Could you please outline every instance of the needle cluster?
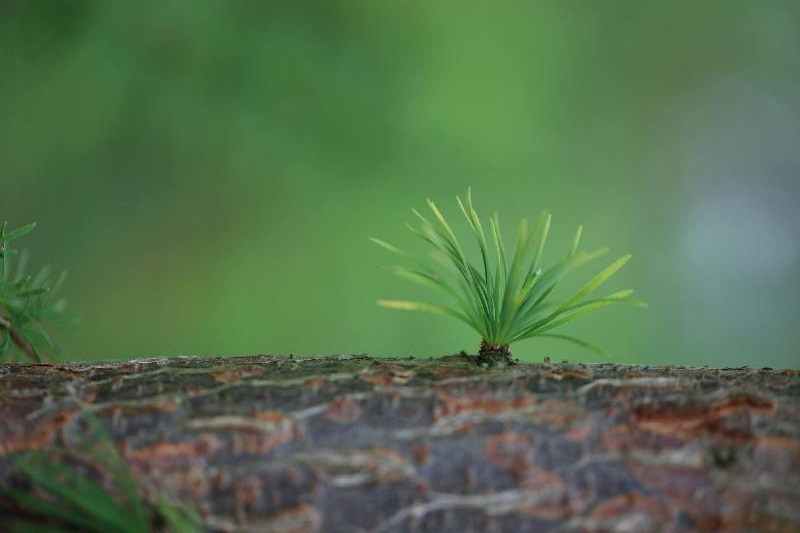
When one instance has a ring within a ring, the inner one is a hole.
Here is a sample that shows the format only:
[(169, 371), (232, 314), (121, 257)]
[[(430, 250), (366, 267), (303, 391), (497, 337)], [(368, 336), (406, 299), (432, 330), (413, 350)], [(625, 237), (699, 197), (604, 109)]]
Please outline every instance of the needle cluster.
[(628, 262), (630, 255), (623, 255), (606, 266), (570, 297), (560, 302), (552, 302), (551, 294), (561, 281), (579, 267), (608, 253), (608, 248), (585, 251), (579, 249), (583, 228), (579, 226), (565, 257), (548, 268), (543, 268), (542, 255), (551, 228), (551, 215), (543, 211), (530, 226), (524, 218), (520, 223), (512, 251), (509, 255), (501, 233), (499, 218), (496, 213), (488, 219), (487, 229), (474, 208), (469, 188), (464, 202), (457, 196), (457, 202), (480, 252), (480, 261), (475, 265), (467, 259), (461, 244), (448, 222), (432, 200), (426, 200), (433, 216), (431, 220), (412, 208), (419, 226), (406, 225), (411, 232), (431, 246), (442, 264), (440, 268), (434, 268), (384, 241), (372, 238), (373, 242), (413, 263), (414, 267), (400, 266), (386, 267), (398, 275), (442, 293), (452, 303), (448, 305), (406, 300), (378, 300), (379, 305), (389, 308), (443, 314), (464, 322), (482, 336), (481, 353), (492, 352), (508, 353), (510, 343), (534, 337), (551, 337), (576, 343), (594, 351), (602, 351), (580, 339), (553, 332), (558, 328), (588, 313), (612, 304), (627, 304), (642, 307), (647, 305), (632, 298), (633, 290), (625, 289), (601, 297), (589, 298), (592, 293)]
[[(20, 518), (10, 521), (9, 531), (81, 531), (93, 533), (117, 532), (122, 533), (144, 533), (154, 531), (168, 531), (176, 533), (195, 533), (203, 530), (199, 514), (190, 506), (176, 503), (158, 494), (151, 501), (145, 499), (129, 466), (97, 418), (85, 410), (70, 433), (70, 447), (33, 451), (16, 456), (16, 461), (12, 462), (13, 483), (0, 487), (0, 513), (10, 513)], [(16, 508), (4, 509), (5, 505), (12, 504)]]
[(7, 221), (0, 223), (0, 357), (9, 357), (15, 352), (21, 353), (31, 360), (41, 361), (41, 348), (58, 349), (43, 325), (47, 322), (64, 318), (65, 300), (52, 298), (65, 279), (65, 272), (53, 280), (48, 267), (41, 268), (35, 276), (27, 273), (27, 253), (18, 254), (16, 249), (10, 247), (10, 243), (28, 234), (35, 228), (36, 224), (32, 223), (11, 231), (7, 231)]

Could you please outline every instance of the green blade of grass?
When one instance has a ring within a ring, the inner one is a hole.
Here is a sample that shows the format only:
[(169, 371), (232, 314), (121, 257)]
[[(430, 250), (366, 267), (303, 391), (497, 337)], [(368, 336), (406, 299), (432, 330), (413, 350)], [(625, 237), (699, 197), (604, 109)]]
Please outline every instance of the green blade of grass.
[(27, 276), (25, 274), (27, 268), (28, 258), (29, 254), (24, 251), (19, 255), (18, 261), (17, 259), (16, 274), (12, 278), (12, 283), (18, 283)]
[(447, 236), (440, 234), (446, 246), (439, 248), (449, 259), (459, 272), (464, 280), (468, 288), (467, 292), (472, 295), (475, 302), (475, 307), (477, 314), (483, 316), (483, 321), (487, 322), (487, 328), (491, 328), (491, 323), (485, 318), (491, 316), (491, 307), (485, 281), (480, 274), (465, 258), (456, 244), (449, 241)]
[(33, 288), (18, 293), (18, 297), (23, 298), (27, 297), (31, 297), (44, 294), (50, 292), (50, 287), (37, 287)]
[(441, 314), (453, 317), (473, 327), (476, 331), (481, 332), (482, 327), (480, 323), (473, 323), (467, 316), (460, 312), (445, 306), (423, 302), (403, 300), (378, 300), (378, 305), (388, 308), (400, 310), (426, 312), (436, 314)]
[(456, 250), (458, 250), (459, 254), (463, 257), (460, 246), (456, 237), (446, 220), (439, 210), (434, 202), (430, 199), (426, 199), (427, 204), (440, 224), (444, 229), (448, 238), (453, 244)]
[(431, 287), (436, 289), (455, 300), (472, 322), (478, 323), (478, 317), (474, 314), (474, 310), (467, 299), (457, 290), (441, 278), (435, 275), (415, 270), (400, 266), (381, 267), (392, 271), (397, 275), (404, 278), (421, 285)]
[[(0, 237), (4, 243), (7, 243), (14, 240), (19, 238), (31, 232), (36, 226), (37, 222), (32, 222), (15, 230), (8, 233), (3, 232), (2, 237)], [(5, 229), (5, 222), (3, 225)]]
[(412, 210), (421, 221), (423, 225), (421, 230), (408, 226), (411, 231), (433, 246), (437, 250), (445, 255), (456, 268), (466, 284), (467, 288), (465, 292), (473, 298), (476, 315), (489, 316), (489, 304), (484, 284), (479, 275), (463, 256), (458, 245), (450, 240), (447, 234), (434, 228), (427, 219), (416, 210)]
[[(538, 321), (528, 326), (521, 328), (520, 333), (525, 335), (552, 322), (560, 316), (566, 313), (582, 306), (577, 305), (621, 268), (632, 257), (628, 254), (619, 258), (612, 263), (588, 282), (576, 293), (549, 316)], [(586, 303), (600, 303), (598, 304), (613, 303), (622, 300), (630, 294), (625, 291), (598, 300), (594, 300)], [(559, 319), (554, 324), (559, 325), (564, 324), (570, 320)], [(526, 321), (529, 325), (531, 320), (527, 317)], [(620, 298), (619, 294), (626, 294)], [(569, 313), (568, 316), (575, 316)], [(548, 329), (552, 329), (551, 325)]]
[(0, 353), (4, 353), (6, 349), (10, 348), (11, 344), (11, 338), (10, 333), (7, 328), (4, 324), (1, 330), (0, 328)]
[(537, 218), (536, 227), (539, 233), (538, 238), (538, 242), (535, 254), (529, 272), (529, 276), (535, 271), (541, 268), (541, 260), (545, 244), (549, 235), (552, 217), (547, 211), (543, 211)]
[(607, 253), (607, 248), (603, 248), (588, 252), (578, 252), (571, 257), (562, 261), (544, 272), (526, 298), (513, 320), (512, 331), (513, 338), (521, 325), (530, 321), (531, 313), (536, 313), (536, 309), (555, 288), (562, 278), (581, 266)]
[(139, 486), (123, 457), (106, 432), (98, 418), (90, 414), (85, 414), (82, 418), (88, 426), (87, 445), (97, 444), (99, 448), (93, 455), (94, 459), (103, 461), (107, 470), (113, 472), (114, 486), (121, 491), (130, 510), (138, 521), (145, 523), (148, 519), (144, 505), (139, 493)]
[(504, 334), (509, 327), (510, 318), (510, 314), (514, 304), (514, 299), (519, 287), (522, 285), (524, 273), (524, 261), (529, 249), (529, 237), (528, 224), (526, 219), (522, 219), (518, 230), (516, 243), (503, 292), (499, 322), (501, 326), (496, 337), (488, 340), (493, 343), (502, 345), (505, 341)]
[(583, 226), (579, 225), (576, 232), (575, 236), (574, 236), (570, 250), (567, 256), (567, 258), (574, 256), (577, 252), (582, 235), (583, 230)]
[(510, 302), (504, 309), (505, 313), (501, 317), (500, 321), (503, 325), (499, 337), (499, 343), (505, 343), (513, 334), (514, 323), (520, 309), (541, 276), (541, 270), (539, 266), (544, 245), (548, 236), (551, 217), (545, 210), (538, 216), (534, 226), (530, 233), (530, 237), (526, 242), (526, 251), (531, 248), (537, 243), (531, 264), (519, 290), (514, 286)]
[(383, 248), (399, 256), (409, 260), (415, 264), (428, 274), (435, 277), (435, 273), (425, 264), (409, 254), (398, 248), (382, 240), (370, 237), (369, 240)]
[[(496, 301), (501, 301), (503, 288), (506, 282), (508, 273), (504, 245), (500, 228), (499, 218), (496, 212), (489, 220), (496, 253), (496, 266), (493, 281), (493, 293)], [(496, 305), (493, 320), (494, 327), (499, 330), (501, 327), (499, 309), (500, 305)]]
[(101, 523), (105, 528), (121, 528), (126, 524), (130, 523), (130, 517), (126, 517), (119, 508), (120, 504), (110, 496), (104, 488), (75, 474), (67, 468), (57, 464), (44, 464), (37, 467), (22, 461), (19, 466), (34, 485), (71, 504), (92, 517), (93, 521)]
[(609, 249), (606, 247), (586, 252), (579, 252), (552, 268), (544, 272), (542, 280), (529, 296), (529, 299), (536, 304), (540, 303), (564, 277), (583, 265), (608, 253)]
[(628, 298), (633, 291), (629, 290), (620, 291), (605, 297), (592, 300), (581, 303), (568, 308), (560, 307), (547, 316), (531, 323), (520, 331), (520, 333), (516, 340), (532, 337), (544, 332), (549, 331), (573, 321), (581, 316), (598, 309), (615, 303), (631, 305), (639, 307), (646, 306), (643, 302)]
[(202, 522), (201, 518), (195, 510), (190, 508), (174, 504), (163, 498), (156, 500), (156, 506), (160, 515), (166, 523), (167, 529), (170, 533), (191, 533), (200, 531)]
[(588, 282), (564, 304), (565, 309), (581, 301), (606, 281), (625, 265), (631, 258), (631, 254), (627, 254), (617, 259), (595, 276)]
[(484, 231), (479, 218), (476, 213), (472, 204), (471, 189), (468, 187), (466, 199), (467, 203), (466, 209), (459, 196), (455, 198), (474, 235), (479, 247), (483, 268), (483, 277), (477, 276), (477, 271), (470, 274), (481, 282), (486, 295), (487, 311), (489, 317), (494, 317), (496, 313), (494, 302), (497, 300), (494, 290), (494, 284), (490, 282), (492, 279), (491, 266), (487, 250), (487, 245)]
[(400, 255), (404, 257), (409, 257), (408, 254), (396, 247), (382, 240), (373, 237), (369, 237), (369, 240), (376, 244), (393, 253)]
[(29, 511), (44, 517), (51, 517), (59, 519), (68, 524), (81, 528), (85, 531), (97, 531), (98, 523), (90, 517), (86, 517), (74, 511), (56, 503), (49, 503), (11, 487), (7, 487), (5, 491), (17, 504)]
[[(493, 278), (491, 260), (489, 259), (488, 248), (486, 239), (482, 224), (473, 204), (471, 192), (471, 188), (468, 188), (466, 197), (469, 216), (471, 219), (477, 235), (484, 267), (484, 279), (491, 296), (490, 301), (496, 301), (496, 294), (493, 290), (493, 285), (489, 285), (492, 278)], [(498, 267), (495, 264), (495, 269)]]

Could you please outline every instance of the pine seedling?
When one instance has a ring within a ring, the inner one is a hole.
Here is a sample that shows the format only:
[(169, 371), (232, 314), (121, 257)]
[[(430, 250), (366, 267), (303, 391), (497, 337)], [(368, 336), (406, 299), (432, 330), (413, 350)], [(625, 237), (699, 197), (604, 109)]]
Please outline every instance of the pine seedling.
[(64, 280), (65, 272), (53, 280), (48, 268), (44, 267), (34, 276), (27, 273), (27, 256), (25, 252), (19, 254), (8, 244), (28, 234), (35, 228), (36, 224), (32, 223), (7, 233), (7, 221), (0, 223), (0, 358), (13, 356), (14, 352), (22, 353), (31, 360), (38, 362), (42, 360), (42, 349), (58, 350), (58, 346), (53, 341), (44, 326), (46, 322), (65, 318), (64, 310), (66, 303), (64, 299), (56, 299), (54, 296)]
[(552, 302), (551, 295), (560, 282), (578, 268), (608, 253), (607, 247), (585, 252), (579, 249), (583, 228), (578, 227), (566, 257), (545, 269), (542, 262), (543, 250), (550, 231), (551, 215), (545, 211), (538, 216), (531, 227), (524, 218), (520, 223), (513, 252), (507, 254), (497, 213), (488, 219), (488, 228), (484, 225), (473, 206), (471, 192), (468, 188), (465, 202), (456, 197), (480, 253), (480, 260), (477, 265), (468, 260), (460, 242), (446, 219), (432, 200), (426, 200), (433, 216), (431, 220), (412, 208), (419, 226), (407, 225), (408, 229), (430, 246), (447, 269), (434, 268), (386, 242), (375, 238), (370, 239), (383, 248), (413, 263), (414, 267), (402, 266), (385, 267), (402, 277), (440, 292), (449, 299), (450, 305), (404, 300), (379, 300), (378, 304), (387, 308), (443, 314), (464, 322), (481, 336), (480, 358), (496, 355), (510, 357), (509, 346), (514, 342), (535, 337), (547, 337), (572, 342), (598, 353), (604, 353), (600, 349), (580, 339), (555, 332), (560, 327), (588, 313), (612, 304), (624, 304), (645, 307), (644, 303), (632, 298), (633, 290), (629, 289), (617, 291), (602, 297), (588, 298), (592, 293), (627, 263), (631, 256), (623, 255), (612, 262), (587, 282), (572, 296), (558, 303)]

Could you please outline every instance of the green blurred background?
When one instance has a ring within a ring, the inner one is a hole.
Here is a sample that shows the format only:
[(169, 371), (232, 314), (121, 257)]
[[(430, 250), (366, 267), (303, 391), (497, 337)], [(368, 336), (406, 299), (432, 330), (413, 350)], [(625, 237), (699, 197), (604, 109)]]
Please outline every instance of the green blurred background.
[[(77, 338), (61, 337), (65, 360), (83, 360), (190, 354), (294, 353), (303, 355), (362, 352), (383, 356), (431, 356), (476, 349), (479, 339), (464, 326), (441, 317), (380, 309), (374, 303), (380, 297), (421, 297), (425, 292), (375, 267), (395, 260), (366, 239), (375, 235), (409, 250), (425, 250), (402, 226), (429, 196), (453, 217), (458, 214), (454, 198), (472, 184), (479, 213), (499, 212), (507, 230), (546, 207), (554, 213), (554, 232), (547, 251), (551, 260), (565, 253), (576, 224), (584, 223), (586, 247), (609, 244), (615, 253), (633, 252), (634, 258), (608, 289), (633, 286), (651, 309), (610, 308), (565, 329), (605, 347), (615, 360), (658, 364), (800, 366), (798, 171), (800, 162), (800, 2), (417, 2), (111, 2), (6, 0), (0, 3), (0, 217), (16, 227), (35, 219), (41, 226), (23, 242), (36, 266), (46, 261), (69, 272), (66, 290), (71, 310), (83, 319)], [(515, 355), (526, 360), (600, 360), (572, 345), (532, 339), (516, 346)]]

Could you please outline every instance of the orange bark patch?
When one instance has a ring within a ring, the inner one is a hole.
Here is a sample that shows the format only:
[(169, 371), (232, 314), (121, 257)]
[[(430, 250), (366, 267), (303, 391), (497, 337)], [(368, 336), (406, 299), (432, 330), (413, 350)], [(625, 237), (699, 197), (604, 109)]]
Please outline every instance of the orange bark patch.
[(759, 437), (756, 442), (753, 452), (753, 460), (760, 469), (767, 469), (774, 472), (800, 472), (800, 443), (793, 439), (786, 437)]
[(208, 476), (207, 471), (202, 467), (192, 463), (185, 468), (167, 472), (159, 472), (157, 477), (160, 490), (167, 489), (170, 493), (179, 494), (193, 502), (203, 502), (208, 495), (210, 491), (212, 483)]
[(594, 372), (590, 370), (586, 369), (581, 369), (573, 368), (571, 369), (566, 369), (561, 372), (561, 376), (565, 378), (570, 378), (590, 381), (594, 378)]
[(426, 462), (429, 457), (430, 453), (429, 445), (425, 442), (416, 442), (411, 447), (411, 452), (412, 458), (415, 464), (421, 464)]
[(548, 520), (563, 520), (573, 516), (574, 512), (568, 499), (561, 497), (547, 501), (538, 503), (528, 507), (523, 510), (524, 514), (538, 518)]
[(272, 531), (284, 533), (315, 533), (321, 530), (321, 517), (318, 511), (310, 504), (304, 504), (293, 508), (280, 512), (263, 524), (263, 531)]
[(355, 421), (360, 415), (360, 408), (357, 402), (345, 396), (343, 396), (333, 400), (326, 411), (325, 417), (331, 420), (340, 423), (350, 423)]
[(264, 489), (264, 482), (260, 477), (254, 474), (251, 474), (237, 481), (234, 489), (237, 502), (248, 505), (252, 505), (258, 501)]
[(0, 421), (20, 419), (25, 416), (41, 407), (44, 402), (44, 395), (37, 397), (0, 397)]
[[(670, 499), (673, 506), (689, 511), (696, 509), (699, 503), (698, 499), (703, 489), (709, 486), (709, 478), (710, 474), (706, 471), (676, 466), (655, 465), (636, 462), (632, 462), (630, 466), (633, 473), (645, 484), (658, 489)], [(707, 500), (703, 505), (708, 506)]]
[(253, 417), (259, 420), (261, 420), (274, 423), (277, 426), (281, 426), (291, 424), (292, 420), (291, 418), (285, 414), (278, 411), (270, 410), (264, 411), (257, 411), (253, 412)]
[(570, 428), (565, 434), (566, 439), (572, 442), (581, 442), (587, 440), (590, 435), (595, 431), (595, 427), (593, 423), (583, 423), (583, 424), (576, 426)]
[(465, 413), (477, 413), (489, 415), (499, 414), (505, 412), (519, 410), (532, 406), (535, 402), (534, 395), (527, 393), (522, 393), (511, 398), (478, 396), (470, 395), (452, 395), (440, 393), (438, 397), (439, 401), (434, 410), (434, 420), (455, 416)]
[(150, 404), (125, 404), (103, 407), (99, 409), (100, 412), (109, 411), (113, 416), (117, 417), (125, 415), (130, 416), (134, 416), (139, 414), (158, 413), (166, 413), (176, 411), (180, 406), (180, 401), (176, 399), (172, 401), (154, 402)]
[(539, 468), (532, 464), (528, 459), (514, 464), (512, 467), (514, 477), (519, 487), (529, 490), (541, 490), (549, 488), (563, 488), (563, 480), (556, 474), (550, 471)]
[(407, 458), (391, 448), (375, 448), (370, 451), (371, 458), (366, 465), (366, 470), (374, 472), (376, 476), (376, 480), (379, 484), (396, 482), (408, 479), (407, 470), (408, 462)]
[(315, 391), (324, 386), (328, 385), (331, 382), (327, 379), (323, 378), (311, 378), (304, 381), (303, 386), (311, 389)]
[(562, 427), (568, 425), (584, 414), (584, 410), (579, 406), (572, 402), (555, 399), (551, 399), (540, 403), (536, 409), (530, 412), (525, 415), (526, 419), (558, 427)]
[(771, 414), (775, 408), (772, 401), (755, 396), (741, 394), (713, 402), (708, 405), (683, 408), (666, 407), (658, 409), (647, 408), (634, 411), (637, 427), (652, 433), (690, 438), (705, 433), (720, 437), (739, 441), (748, 439), (750, 435), (741, 431), (735, 431), (724, 426), (723, 419), (732, 415), (747, 416), (754, 413), (763, 414)]
[(207, 457), (217, 452), (222, 446), (219, 439), (211, 435), (202, 435), (195, 439), (172, 443), (164, 442), (141, 448), (137, 450), (127, 450), (123, 452), (128, 456), (135, 470), (149, 470), (153, 468), (168, 468), (178, 464), (191, 463), (196, 457)]
[(265, 454), (273, 449), (283, 445), (289, 442), (294, 438), (294, 434), (290, 431), (272, 434), (268, 434), (255, 430), (249, 429), (236, 433), (233, 438), (233, 452), (238, 453)]
[(210, 372), (209, 375), (216, 381), (222, 383), (230, 383), (239, 381), (245, 378), (256, 376), (264, 373), (265, 369), (261, 366), (252, 365), (244, 367), (232, 369), (228, 368), (220, 371)]
[(494, 464), (502, 467), (509, 468), (531, 460), (533, 452), (533, 437), (531, 436), (514, 432), (505, 432), (498, 435), (487, 438), (484, 447), (484, 453), (487, 459)]
[(414, 376), (414, 372), (401, 366), (394, 364), (381, 364), (374, 368), (360, 374), (360, 378), (364, 381), (377, 386), (401, 385), (407, 383)]
[(45, 423), (38, 425), (29, 431), (17, 433), (5, 438), (0, 439), (0, 456), (4, 456), (19, 451), (24, 451), (38, 449), (48, 445), (54, 441), (57, 431), (71, 420), (77, 414), (78, 407), (72, 407), (59, 413)]
[(637, 493), (633, 492), (618, 496), (602, 502), (593, 509), (590, 515), (593, 519), (604, 520), (627, 515), (638, 512), (663, 522), (669, 519), (669, 509), (655, 498), (650, 497)]
[(626, 425), (616, 425), (602, 433), (601, 440), (605, 448), (619, 452), (624, 452), (633, 446), (632, 438), (632, 433), (630, 428)]

